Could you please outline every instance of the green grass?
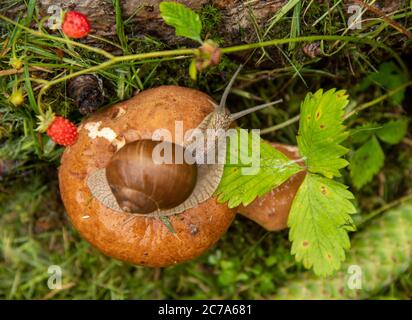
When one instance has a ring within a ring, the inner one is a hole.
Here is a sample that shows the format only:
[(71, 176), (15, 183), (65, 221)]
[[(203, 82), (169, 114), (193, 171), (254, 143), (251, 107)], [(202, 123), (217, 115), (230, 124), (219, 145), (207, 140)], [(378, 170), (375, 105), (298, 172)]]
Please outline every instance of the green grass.
[[(56, 172), (63, 149), (53, 145), (46, 136), (39, 136), (35, 131), (38, 108), (37, 97), (44, 81), (82, 70), (103, 62), (105, 58), (96, 52), (55, 41), (32, 36), (22, 29), (0, 20), (0, 70), (10, 70), (9, 60), (14, 56), (22, 58), (25, 66), (24, 73), (0, 77), (0, 160), (15, 160), (11, 173), (0, 178), (0, 298), (19, 299), (48, 298), (78, 299), (243, 298), (254, 299), (272, 297), (276, 289), (304, 270), (291, 256), (287, 232), (269, 233), (244, 218), (238, 217), (226, 235), (210, 250), (196, 260), (166, 269), (152, 269), (134, 266), (105, 257), (80, 238), (67, 219), (59, 196)], [(244, 57), (251, 57), (227, 103), (232, 111), (238, 111), (258, 103), (283, 98), (286, 103), (240, 120), (239, 125), (246, 128), (267, 128), (284, 122), (298, 114), (299, 104), (307, 92), (336, 87), (349, 90), (352, 108), (382, 96), (388, 89), (375, 81), (365, 90), (358, 85), (386, 61), (394, 61), (394, 57), (383, 50), (359, 43), (327, 41), (318, 43), (323, 54), (314, 58), (307, 57), (303, 52), (304, 43), (285, 44), (278, 47), (267, 47), (263, 56), (261, 50), (249, 51)], [(195, 83), (188, 74), (189, 59), (154, 58), (149, 61), (128, 61), (96, 72), (104, 79), (109, 92), (107, 104), (112, 104), (128, 98), (140, 90), (167, 84), (174, 84), (200, 89), (218, 100), (227, 82), (240, 62), (245, 60), (238, 55), (225, 55), (220, 65), (204, 71)], [(367, 22), (362, 30), (346, 31), (345, 9), (341, 3), (332, 8), (334, 2), (300, 1), (289, 1), (293, 6), (283, 15), (270, 21), (264, 28), (253, 30), (264, 40), (316, 35), (356, 35), (388, 45), (411, 67), (410, 41), (380, 19)], [(369, 212), (399, 198), (412, 189), (412, 162), (411, 131), (406, 140), (395, 146), (383, 145), (386, 158), (385, 166), (376, 178), (355, 194), (360, 212)], [(406, 91), (406, 98), (400, 103), (383, 100), (346, 122), (349, 127), (375, 121), (381, 123), (404, 116), (411, 116), (406, 107), (411, 100), (410, 91)], [(124, 52), (132, 54), (174, 49), (160, 40), (149, 37), (135, 37), (128, 35), (130, 21), (123, 22), (117, 9), (118, 30), (118, 39), (113, 40)], [(83, 119), (66, 94), (65, 83), (59, 83), (47, 92), (42, 100), (44, 105), (78, 123)], [(395, 282), (375, 295), (375, 298), (411, 299), (412, 286), (411, 269)], [(205, 36), (223, 42), (216, 33), (222, 20), (218, 9), (208, 6), (201, 10)], [(294, 144), (297, 127), (296, 122), (264, 136), (269, 140)], [(60, 265), (63, 271), (63, 290), (51, 292), (47, 286), (49, 265)], [(38, 21), (37, 11), (33, 9), (35, 1), (8, 0), (1, 4), (0, 13), (15, 5), (27, 3), (32, 14), (19, 21), (27, 26)], [(14, 86), (23, 86), (26, 96), (24, 105), (14, 108), (7, 100)], [(393, 18), (411, 30), (411, 10), (405, 7), (399, 10)], [(346, 170), (342, 181), (352, 185)], [(350, 139), (347, 146), (354, 149)]]

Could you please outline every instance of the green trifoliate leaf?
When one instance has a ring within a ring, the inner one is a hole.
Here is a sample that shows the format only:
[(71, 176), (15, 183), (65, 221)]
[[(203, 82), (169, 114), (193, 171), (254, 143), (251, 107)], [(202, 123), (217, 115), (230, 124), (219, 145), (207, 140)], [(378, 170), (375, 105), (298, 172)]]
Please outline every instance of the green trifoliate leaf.
[(306, 176), (293, 201), (288, 221), (290, 229), (289, 237), (292, 242), (292, 252), (296, 257), (296, 261), (302, 261), (305, 268), (313, 268), (316, 274), (324, 276), (331, 274), (340, 268), (341, 263), (345, 257), (345, 252), (350, 246), (348, 231), (354, 230), (352, 219), (350, 215), (356, 212), (355, 208), (350, 200), (354, 198), (345, 185), (331, 179), (340, 175), (339, 170), (347, 165), (347, 161), (341, 158), (348, 150), (340, 144), (349, 136), (343, 125), (344, 108), (349, 103), (345, 91), (337, 91), (333, 89), (326, 92), (319, 90), (314, 94), (308, 94), (301, 106), (301, 113), (299, 133), (298, 138), (299, 152), (304, 158), (305, 163), (309, 172)]
[(246, 205), (250, 204), (257, 196), (262, 196), (284, 182), (290, 177), (304, 169), (293, 160), (291, 160), (282, 153), (264, 141), (256, 134), (247, 132), (246, 130), (238, 129), (238, 134), (233, 136), (229, 139), (227, 152), (226, 163), (223, 176), (216, 192), (219, 203), (228, 202), (228, 207), (233, 208), (241, 204)]
[(379, 143), (376, 137), (372, 135), (372, 138), (359, 148), (354, 153), (351, 159), (350, 170), (350, 175), (354, 185), (358, 189), (359, 189), (366, 184), (371, 181), (374, 175), (378, 173), (383, 166), (384, 162), (385, 156)]
[(339, 144), (349, 135), (342, 123), (345, 106), (349, 103), (345, 90), (336, 91), (333, 89), (323, 93), (323, 90), (319, 90), (314, 94), (308, 94), (301, 106), (301, 113), (299, 134), (297, 138), (300, 154), (305, 158), (305, 162), (309, 171), (313, 173), (319, 173), (329, 178), (336, 176), (340, 176), (339, 169), (349, 165), (347, 161), (341, 158), (349, 150)]
[(160, 10), (161, 16), (166, 23), (171, 26), (175, 28), (176, 35), (188, 38), (203, 43), (200, 36), (202, 28), (202, 24), (199, 15), (194, 12), (182, 4), (177, 3), (173, 2), (161, 2), (159, 6)]
[(292, 245), (291, 253), (296, 255), (296, 261), (302, 261), (304, 266), (307, 268), (313, 267), (315, 274), (322, 276), (329, 275), (340, 268), (341, 263), (345, 257), (345, 250), (349, 249), (350, 243), (347, 231), (354, 231), (353, 220), (350, 215), (357, 211), (350, 200), (353, 199), (352, 193), (348, 191), (346, 186), (342, 184), (315, 174), (308, 173), (305, 178), (294, 199), (289, 217), (288, 224), (290, 228), (289, 238), (293, 242)]
[(388, 123), (384, 124), (382, 128), (377, 131), (377, 134), (380, 139), (385, 142), (389, 144), (397, 144), (403, 139), (407, 132), (408, 124), (408, 119), (406, 118), (401, 118), (403, 119), (389, 121)]

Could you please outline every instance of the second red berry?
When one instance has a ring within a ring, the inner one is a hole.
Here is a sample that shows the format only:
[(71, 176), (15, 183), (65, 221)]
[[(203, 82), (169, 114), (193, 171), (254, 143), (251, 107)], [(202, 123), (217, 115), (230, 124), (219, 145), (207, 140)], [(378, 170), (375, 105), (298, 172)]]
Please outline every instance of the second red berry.
[(75, 38), (76, 39), (86, 37), (90, 31), (91, 27), (89, 22), (86, 16), (80, 12), (74, 11), (70, 11), (65, 14), (64, 23), (63, 21), (62, 30), (64, 34), (71, 38)]
[(78, 135), (76, 126), (68, 120), (62, 117), (56, 116), (53, 121), (50, 125), (47, 130), (47, 134), (52, 140), (58, 144), (65, 146), (69, 146), (73, 144), (76, 140)]

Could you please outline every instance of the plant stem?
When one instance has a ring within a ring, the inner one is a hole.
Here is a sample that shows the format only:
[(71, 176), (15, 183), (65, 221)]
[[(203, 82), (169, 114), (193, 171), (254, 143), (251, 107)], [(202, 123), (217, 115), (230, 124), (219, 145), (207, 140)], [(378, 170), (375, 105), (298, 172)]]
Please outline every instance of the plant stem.
[(261, 130), (261, 135), (271, 133), (278, 130), (288, 126), (294, 123), (299, 121), (300, 117), (299, 113), (298, 115), (274, 126)]
[(1, 14), (0, 15), (0, 19), (1, 19), (7, 22), (16, 26), (34, 36), (43, 38), (62, 43), (79, 47), (96, 53), (106, 57), (106, 58), (111, 59), (115, 57), (115, 56), (106, 51), (105, 50), (94, 47), (78, 42), (65, 38), (50, 35), (27, 27), (19, 23), (12, 20)]
[(313, 36), (306, 36), (293, 38), (275, 39), (256, 43), (234, 46), (220, 49), (222, 53), (230, 53), (242, 51), (252, 49), (283, 44), (298, 42), (330, 41), (337, 40), (346, 42), (361, 43), (367, 44), (373, 47), (378, 47), (383, 49), (391, 54), (397, 61), (403, 70), (407, 73), (408, 69), (401, 58), (399, 56), (394, 50), (384, 44), (371, 39), (355, 36), (324, 35), (315, 35)]
[(198, 51), (197, 47), (193, 49), (179, 49), (173, 50), (144, 53), (115, 57), (109, 60), (95, 66), (75, 72), (66, 76), (50, 81), (44, 86), (43, 86), (38, 95), (37, 102), (41, 113), (43, 112), (41, 104), (42, 97), (47, 90), (52, 86), (78, 76), (81, 75), (96, 72), (104, 69), (116, 64), (128, 61), (132, 61), (143, 60), (153, 58), (157, 58), (174, 56), (174, 57), (178, 56), (195, 55)]
[(350, 117), (357, 113), (366, 109), (380, 102), (385, 100), (391, 96), (404, 89), (409, 86), (412, 86), (412, 81), (408, 81), (400, 86), (377, 98), (368, 102), (362, 104), (355, 108), (344, 116), (345, 120)]
[[(267, 41), (223, 48), (222, 47), (221, 52), (226, 54), (258, 48), (296, 42), (309, 42), (325, 40), (327, 41), (336, 40), (358, 43), (365, 43), (376, 47), (380, 47), (386, 50), (393, 55), (403, 69), (406, 69), (405, 65), (398, 55), (390, 48), (385, 45), (372, 40), (358, 37), (346, 36), (339, 36), (319, 35), (317, 36), (310, 36), (282, 39), (275, 39)], [(71, 74), (55, 80), (51, 81), (41, 89), (38, 98), (39, 110), (42, 110), (41, 105), (41, 98), (48, 88), (54, 85), (80, 75), (93, 72), (96, 72), (121, 62), (141, 60), (152, 58), (158, 58), (182, 55), (193, 56), (199, 53), (197, 48), (190, 49), (180, 49), (137, 54), (114, 57), (107, 61), (100, 64)]]
[(362, 220), (357, 223), (356, 226), (358, 227), (382, 213), (388, 210), (389, 209), (399, 205), (407, 201), (412, 198), (412, 193), (410, 192), (404, 196), (391, 202), (384, 205), (368, 214), (364, 216)]
[[(409, 86), (412, 86), (412, 81), (409, 81), (381, 96), (375, 99), (362, 104), (355, 108), (344, 116), (344, 120), (345, 120), (354, 115), (378, 103), (383, 101), (400, 91)], [(261, 130), (261, 135), (271, 133), (278, 130), (286, 127), (300, 120), (300, 115), (296, 115), (296, 116), (274, 126)]]
[[(175, 56), (195, 56), (200, 51), (196, 48), (188, 49), (180, 49), (137, 54), (121, 56), (114, 56), (106, 51), (98, 48), (93, 47), (65, 38), (53, 36), (31, 29), (16, 22), (0, 14), (1, 19), (18, 27), (35, 36), (79, 47), (102, 55), (110, 59), (97, 65), (48, 82), (42, 88), (39, 93), (37, 101), (40, 115), (44, 113), (41, 104), (42, 97), (47, 90), (52, 86), (80, 75), (99, 71), (119, 63), (130, 61), (143, 60), (151, 58), (157, 58)], [(407, 68), (402, 60), (396, 52), (384, 44), (371, 39), (355, 36), (323, 35), (316, 35), (312, 36), (306, 36), (293, 38), (277, 39), (254, 43), (222, 48), (221, 53), (226, 54), (270, 46), (275, 46), (283, 44), (302, 42), (327, 41), (338, 41), (368, 44), (373, 47), (378, 47), (384, 49), (395, 58), (403, 70), (407, 73)]]

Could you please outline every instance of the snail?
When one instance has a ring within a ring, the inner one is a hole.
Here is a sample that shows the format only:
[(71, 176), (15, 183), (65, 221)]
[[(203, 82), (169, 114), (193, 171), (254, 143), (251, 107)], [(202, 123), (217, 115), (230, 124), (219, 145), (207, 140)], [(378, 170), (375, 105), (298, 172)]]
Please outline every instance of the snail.
[[(153, 207), (145, 207), (141, 213), (133, 213), (136, 209), (116, 199), (114, 203), (118, 205), (116, 210), (107, 206), (106, 201), (102, 196), (107, 195), (113, 201), (114, 196), (108, 181), (114, 182), (104, 174), (115, 157), (121, 156), (122, 150), (133, 148), (133, 143), (144, 143), (153, 140), (154, 134), (161, 127), (172, 133), (163, 142), (186, 148), (191, 145), (190, 136), (180, 139), (175, 132), (175, 121), (180, 121), (185, 132), (195, 128), (203, 128), (205, 124), (212, 125), (212, 120), (224, 115), (227, 123), (240, 114), (231, 115), (222, 107), (218, 109), (207, 94), (193, 89), (177, 86), (162, 86), (155, 88), (144, 90), (128, 100), (99, 110), (83, 120), (79, 127), (77, 142), (64, 150), (59, 171), (59, 183), (62, 199), (68, 215), (74, 227), (82, 237), (103, 253), (111, 257), (138, 265), (154, 267), (163, 267), (177, 264), (198, 257), (218, 241), (231, 225), (237, 212), (253, 220), (269, 230), (278, 230), (285, 227), (291, 201), (301, 182), (301, 177), (286, 182), (274, 191), (256, 199), (250, 206), (230, 209), (225, 203), (220, 203), (212, 196), (204, 196), (205, 200), (177, 214), (169, 214), (168, 219), (175, 233), (169, 230), (162, 220), (155, 217), (173, 212), (183, 204), (165, 204), (165, 209), (152, 211)], [(184, 203), (191, 198), (197, 201), (192, 195), (200, 185), (198, 181), (205, 181), (199, 174), (205, 172), (219, 180), (219, 169), (224, 167), (218, 162), (210, 165), (195, 164), (197, 172), (193, 190), (186, 200), (175, 199)], [(224, 106), (228, 88), (219, 103)], [(161, 190), (166, 190), (164, 184), (158, 181)], [(276, 146), (282, 152), (290, 150)], [(125, 210), (116, 202), (121, 202)], [(212, 187), (208, 193), (213, 194)], [(105, 181), (98, 181), (99, 177)]]
[[(233, 114), (228, 111), (225, 106), (228, 94), (242, 66), (240, 66), (232, 77), (223, 94), (219, 106), (210, 101), (215, 110), (208, 114), (194, 131), (181, 145), (175, 143), (155, 141), (150, 139), (134, 141), (125, 145), (114, 155), (106, 168), (95, 172), (88, 178), (88, 185), (92, 194), (106, 206), (116, 211), (131, 213), (135, 215), (156, 216), (168, 216), (180, 213), (194, 207), (210, 198), (215, 191), (223, 174), (224, 162), (226, 155), (226, 140), (224, 135), (234, 121), (248, 114), (281, 102), (282, 100), (267, 103)], [(154, 150), (161, 144), (162, 149), (167, 150), (173, 155), (172, 163), (156, 163), (154, 156)], [(183, 158), (181, 163), (176, 163), (175, 155), (184, 153), (189, 152), (196, 161), (190, 164)], [(206, 139), (201, 141), (204, 146), (199, 153), (199, 143), (195, 137), (200, 134)], [(208, 163), (206, 159), (213, 153), (214, 163)]]

